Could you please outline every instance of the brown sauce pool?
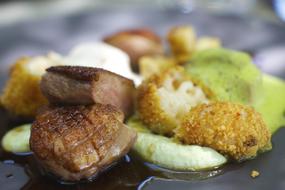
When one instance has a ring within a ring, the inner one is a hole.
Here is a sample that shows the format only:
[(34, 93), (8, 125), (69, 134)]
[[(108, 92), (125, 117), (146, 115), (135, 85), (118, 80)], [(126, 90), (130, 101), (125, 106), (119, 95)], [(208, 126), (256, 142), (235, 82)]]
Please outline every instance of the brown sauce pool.
[[(214, 169), (210, 171), (192, 172), (183, 172), (167, 170), (151, 164), (145, 163), (131, 154), (126, 156), (114, 166), (95, 178), (92, 182), (75, 184), (71, 185), (61, 184), (50, 176), (44, 175), (34, 159), (32, 154), (24, 155), (17, 155), (5, 152), (1, 146), (0, 151), (0, 177), (1, 189), (13, 189), (36, 190), (40, 189), (45, 190), (51, 189), (56, 190), (87, 190), (91, 189), (110, 190), (128, 190), (143, 189), (146, 184), (151, 180), (155, 179), (184, 180), (203, 180), (223, 173), (234, 168), (231, 166), (227, 166), (220, 169)], [(5, 132), (11, 128), (20, 124), (27, 123), (27, 121), (21, 120), (10, 119), (5, 111), (0, 110), (0, 135), (1, 139)]]

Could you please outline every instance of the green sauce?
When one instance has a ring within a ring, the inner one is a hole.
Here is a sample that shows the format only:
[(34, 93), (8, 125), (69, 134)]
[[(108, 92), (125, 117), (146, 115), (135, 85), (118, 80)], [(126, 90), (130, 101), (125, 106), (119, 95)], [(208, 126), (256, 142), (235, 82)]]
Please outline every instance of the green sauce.
[(199, 81), (207, 87), (213, 92), (214, 96), (212, 99), (252, 105), (256, 103), (255, 102), (259, 96), (262, 86), (262, 75), (261, 73), (253, 63), (252, 65), (251, 59), (247, 53), (239, 52), (220, 48), (218, 49), (211, 49), (197, 52), (185, 67), (187, 72), (195, 80)]
[(273, 134), (277, 129), (278, 129), (285, 126), (285, 82), (282, 80), (272, 76), (263, 74), (263, 100), (254, 106), (257, 111), (261, 113), (267, 125), (270, 129)]

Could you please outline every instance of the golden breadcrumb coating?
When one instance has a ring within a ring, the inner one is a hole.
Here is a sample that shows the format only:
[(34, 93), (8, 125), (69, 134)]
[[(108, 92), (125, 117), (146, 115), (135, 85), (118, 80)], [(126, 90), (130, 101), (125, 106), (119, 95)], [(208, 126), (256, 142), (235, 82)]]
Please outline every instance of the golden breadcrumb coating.
[(160, 100), (157, 94), (157, 88), (155, 84), (151, 83), (148, 84), (144, 84), (139, 87), (138, 91), (138, 95), (137, 108), (139, 115), (140, 119), (153, 131), (160, 134), (171, 135), (173, 134), (172, 130), (176, 127), (176, 122), (167, 116), (167, 114), (161, 109), (160, 104)]
[(226, 102), (215, 102), (207, 104), (202, 104), (195, 107), (183, 118), (180, 126), (176, 130), (176, 137), (183, 142), (187, 144), (195, 144), (210, 147), (239, 161), (255, 157), (259, 151), (264, 151), (271, 148), (271, 134), (268, 129), (260, 114), (255, 111), (252, 107)]
[(173, 131), (179, 123), (180, 118), (191, 109), (192, 106), (195, 106), (200, 103), (208, 102), (208, 99), (201, 87), (191, 80), (189, 76), (184, 72), (184, 68), (180, 67), (175, 67), (168, 70), (157, 75), (154, 75), (140, 85), (138, 89), (137, 100), (137, 108), (138, 114), (140, 118), (153, 132), (158, 133), (164, 135), (171, 136), (175, 133)]
[(11, 69), (10, 73), (10, 77), (5, 86), (3, 92), (1, 96), (1, 103), (3, 107), (4, 107), (13, 114), (18, 115), (24, 116), (31, 117), (35, 116), (37, 109), (41, 106), (47, 104), (47, 101), (42, 94), (39, 87), (39, 83), (41, 78), (41, 75), (34, 74), (30, 72), (27, 68), (27, 64), (29, 63), (30, 58), (20, 58)]

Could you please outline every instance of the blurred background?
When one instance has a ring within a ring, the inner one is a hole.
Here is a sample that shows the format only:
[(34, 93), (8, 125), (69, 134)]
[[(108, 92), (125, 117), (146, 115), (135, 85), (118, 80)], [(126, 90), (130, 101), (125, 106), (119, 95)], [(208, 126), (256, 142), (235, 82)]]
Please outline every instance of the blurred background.
[(258, 16), (263, 16), (270, 20), (276, 20), (278, 17), (285, 20), (285, 0), (131, 0), (133, 1), (127, 0), (22, 0), (18, 1), (12, 0), (0, 0), (1, 5), (0, 10), (0, 24), (7, 24), (25, 20), (38, 19), (51, 16), (72, 14), (84, 11), (89, 11), (101, 7), (110, 7), (119, 8), (123, 6), (131, 8), (140, 7), (152, 8), (155, 7), (159, 9), (174, 8), (174, 7), (185, 13), (189, 13), (195, 9), (200, 8), (206, 9), (209, 11), (221, 14), (258, 14)]
[[(225, 47), (234, 49), (247, 51), (252, 54), (255, 62), (265, 72), (285, 78), (285, 0), (131, 0), (35, 0), (24, 0), (20, 1), (6, 0), (0, 0), (0, 81), (7, 77), (7, 72), (9, 67), (18, 57), (45, 54), (50, 51), (54, 51), (65, 54), (74, 46), (80, 43), (84, 42), (101, 40), (105, 36), (120, 30), (139, 27), (148, 27), (152, 29), (163, 37), (167, 34), (168, 29), (176, 25), (192, 24), (197, 31), (198, 35), (218, 36)], [(0, 82), (0, 87), (4, 83)]]

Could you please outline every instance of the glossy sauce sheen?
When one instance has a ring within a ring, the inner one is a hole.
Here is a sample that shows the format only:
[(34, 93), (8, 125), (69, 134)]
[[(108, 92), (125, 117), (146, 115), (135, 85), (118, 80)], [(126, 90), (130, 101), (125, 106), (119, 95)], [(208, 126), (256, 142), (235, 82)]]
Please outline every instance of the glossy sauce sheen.
[[(169, 179), (173, 178), (176, 179), (198, 180), (218, 175), (225, 171), (219, 169), (211, 171), (195, 172), (176, 172), (159, 168), (156, 166), (144, 163), (136, 158), (134, 155), (126, 156), (116, 164), (100, 175), (92, 182), (67, 185), (61, 184), (52, 177), (42, 173), (40, 168), (37, 164), (32, 154), (26, 155), (17, 155), (5, 152), (1, 146), (0, 153), (0, 169), (1, 173), (0, 177), (1, 189), (20, 189), (35, 190), (39, 189), (44, 190), (51, 189), (55, 190), (74, 189), (82, 189), (86, 190), (91, 189), (109, 190), (114, 189), (118, 190), (122, 189), (126, 190), (141, 189), (148, 180), (154, 177)], [(5, 111), (0, 110), (0, 136), (2, 137), (9, 128), (26, 122), (21, 120), (10, 119)]]

